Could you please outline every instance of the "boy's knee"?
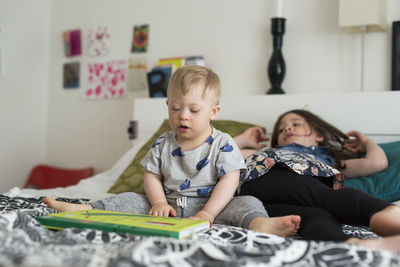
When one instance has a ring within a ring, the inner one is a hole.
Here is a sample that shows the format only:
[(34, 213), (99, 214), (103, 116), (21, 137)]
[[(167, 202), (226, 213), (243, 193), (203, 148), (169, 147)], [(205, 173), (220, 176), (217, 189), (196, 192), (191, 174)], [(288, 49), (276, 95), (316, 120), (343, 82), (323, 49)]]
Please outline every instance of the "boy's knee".
[(229, 204), (231, 204), (232, 207), (240, 208), (241, 209), (245, 208), (246, 209), (253, 209), (255, 210), (264, 209), (264, 205), (263, 204), (258, 198), (248, 195), (243, 195), (245, 196), (237, 196), (233, 198)]

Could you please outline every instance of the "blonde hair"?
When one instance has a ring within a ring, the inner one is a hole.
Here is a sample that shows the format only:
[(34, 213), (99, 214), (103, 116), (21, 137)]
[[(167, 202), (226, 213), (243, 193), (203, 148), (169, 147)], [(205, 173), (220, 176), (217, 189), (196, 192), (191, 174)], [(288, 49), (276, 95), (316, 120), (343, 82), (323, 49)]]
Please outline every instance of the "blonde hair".
[(185, 95), (192, 90), (193, 86), (200, 85), (204, 86), (203, 93), (203, 97), (206, 92), (212, 92), (216, 99), (216, 104), (218, 104), (221, 93), (221, 87), (219, 78), (217, 74), (210, 69), (205, 67), (194, 65), (188, 65), (178, 68), (173, 74), (169, 82), (168, 91), (168, 96), (173, 92), (178, 92)]

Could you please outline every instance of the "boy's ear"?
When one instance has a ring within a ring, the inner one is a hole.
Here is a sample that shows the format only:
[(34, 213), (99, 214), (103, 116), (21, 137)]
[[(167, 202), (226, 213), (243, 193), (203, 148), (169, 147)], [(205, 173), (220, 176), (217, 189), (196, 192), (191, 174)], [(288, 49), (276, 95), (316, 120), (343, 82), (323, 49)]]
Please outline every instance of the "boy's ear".
[(220, 110), (220, 106), (219, 105), (215, 105), (212, 110), (211, 113), (210, 120), (214, 120), (218, 114)]
[(168, 98), (166, 101), (166, 105), (168, 106)]

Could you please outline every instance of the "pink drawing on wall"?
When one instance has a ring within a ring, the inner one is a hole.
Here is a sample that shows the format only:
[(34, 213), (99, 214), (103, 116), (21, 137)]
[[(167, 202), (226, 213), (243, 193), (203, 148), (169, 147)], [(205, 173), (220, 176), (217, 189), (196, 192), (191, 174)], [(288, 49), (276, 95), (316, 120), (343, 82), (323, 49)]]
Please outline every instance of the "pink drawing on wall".
[(89, 99), (112, 99), (119, 98), (125, 95), (126, 89), (125, 83), (126, 75), (126, 60), (110, 60), (112, 61), (89, 63), (88, 66), (88, 72), (87, 88), (84, 95), (84, 98)]
[(109, 50), (110, 42), (110, 37), (111, 37), (107, 27), (102, 27), (100, 26), (95, 29), (89, 30), (88, 37), (88, 46), (87, 48), (88, 56), (93, 56), (91, 57), (98, 56), (108, 54)]

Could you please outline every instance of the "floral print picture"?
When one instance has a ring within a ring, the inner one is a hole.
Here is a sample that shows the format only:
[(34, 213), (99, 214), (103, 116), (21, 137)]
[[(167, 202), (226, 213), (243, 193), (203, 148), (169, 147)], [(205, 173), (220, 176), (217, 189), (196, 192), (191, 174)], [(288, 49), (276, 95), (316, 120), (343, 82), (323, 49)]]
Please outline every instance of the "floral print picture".
[(131, 52), (136, 53), (138, 53), (147, 52), (148, 48), (149, 36), (149, 25), (136, 25), (134, 28), (133, 40), (132, 45)]
[(95, 29), (89, 30), (88, 37), (88, 43), (87, 50), (88, 56), (94, 57), (108, 54), (110, 45), (110, 39), (111, 35), (110, 34), (107, 27), (102, 27), (100, 26)]
[(110, 61), (104, 62), (88, 63), (88, 75), (87, 88), (84, 95), (84, 98), (89, 99), (112, 99), (119, 98), (125, 95), (126, 89), (125, 83), (126, 75), (126, 60), (112, 60)]

